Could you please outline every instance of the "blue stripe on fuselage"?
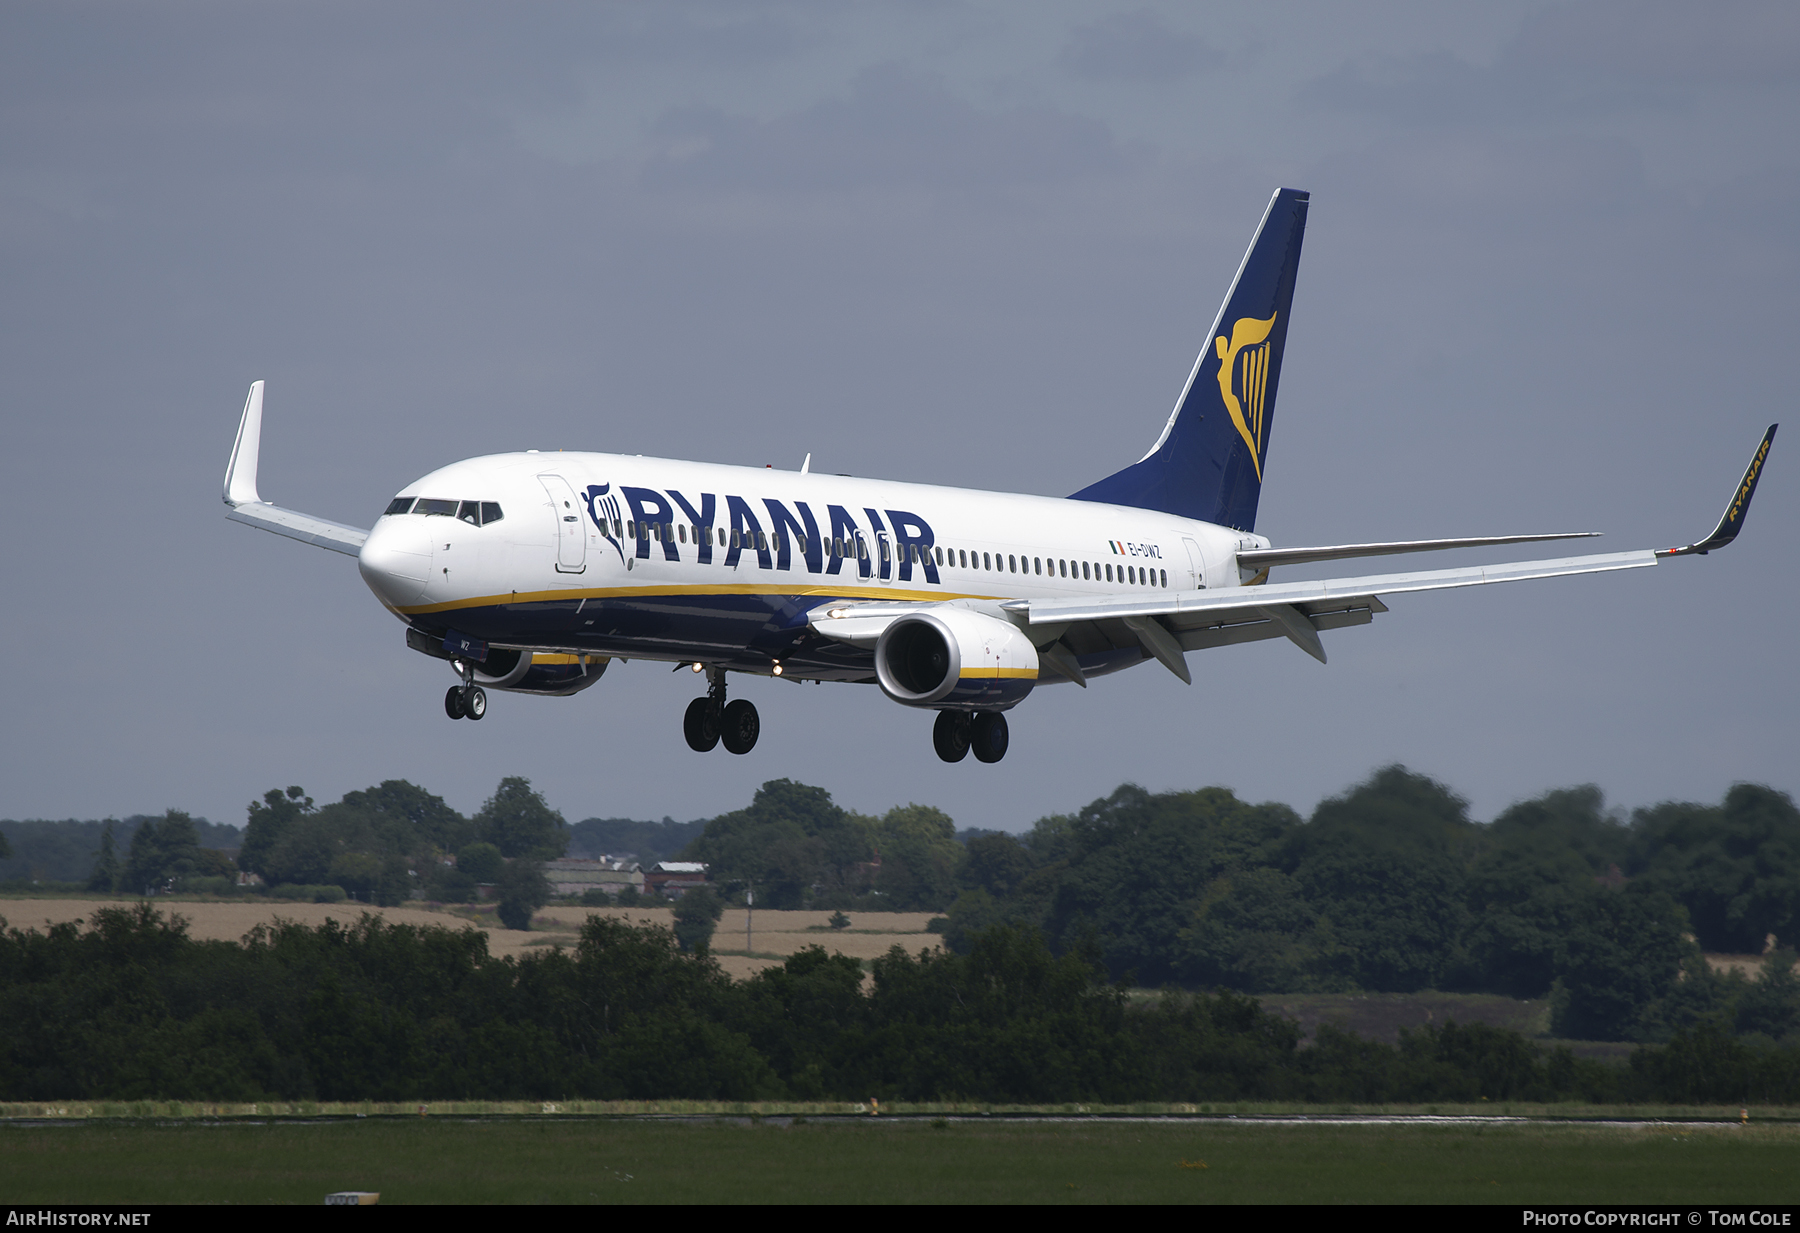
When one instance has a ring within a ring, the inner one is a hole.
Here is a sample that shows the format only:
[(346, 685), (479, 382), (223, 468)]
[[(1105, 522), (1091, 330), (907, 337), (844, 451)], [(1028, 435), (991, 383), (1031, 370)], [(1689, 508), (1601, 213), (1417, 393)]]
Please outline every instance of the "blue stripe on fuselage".
[[(762, 673), (777, 659), (788, 675), (849, 680), (873, 680), (873, 648), (853, 646), (814, 633), (807, 622), (810, 613), (821, 606), (862, 600), (858, 597), (761, 593), (643, 593), (593, 598), (572, 596), (464, 607), (439, 613), (409, 615), (408, 620), (416, 628), (441, 635), (453, 616), (456, 630), (492, 644), (577, 650), (601, 656), (679, 661), (691, 660)], [(1086, 676), (1104, 675), (1143, 661), (1136, 645), (1078, 658)], [(1061, 678), (1046, 672), (1039, 683), (1051, 683)]]

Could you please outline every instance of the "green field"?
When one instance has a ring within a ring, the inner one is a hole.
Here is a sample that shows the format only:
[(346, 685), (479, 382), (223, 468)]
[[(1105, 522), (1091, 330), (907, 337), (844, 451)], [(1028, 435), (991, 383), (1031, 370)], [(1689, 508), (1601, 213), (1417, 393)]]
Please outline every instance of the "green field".
[(319, 1203), (330, 1190), (378, 1190), (384, 1203), (1025, 1202), (1791, 1203), (1800, 1198), (1800, 1178), (1793, 1166), (1800, 1128), (1792, 1125), (1672, 1124), (1267, 1124), (1224, 1120), (1027, 1122), (927, 1119), (457, 1119), (438, 1117), (265, 1123), (110, 1121), (0, 1124), (0, 1192), (12, 1203)]

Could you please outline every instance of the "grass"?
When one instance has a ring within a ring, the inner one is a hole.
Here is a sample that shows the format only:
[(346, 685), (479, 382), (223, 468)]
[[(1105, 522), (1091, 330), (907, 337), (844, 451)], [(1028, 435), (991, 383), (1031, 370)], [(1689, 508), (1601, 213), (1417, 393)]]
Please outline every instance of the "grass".
[(331, 1190), (378, 1190), (384, 1203), (673, 1203), (678, 1202), (963, 1203), (1282, 1202), (1347, 1203), (1790, 1203), (1800, 1196), (1792, 1159), (1800, 1143), (1800, 1126), (1712, 1124), (1275, 1125), (1226, 1121), (1001, 1123), (939, 1118), (879, 1119), (697, 1118), (692, 1120), (414, 1117), (310, 1121), (103, 1121), (0, 1124), (0, 1190), (11, 1203), (319, 1203)]

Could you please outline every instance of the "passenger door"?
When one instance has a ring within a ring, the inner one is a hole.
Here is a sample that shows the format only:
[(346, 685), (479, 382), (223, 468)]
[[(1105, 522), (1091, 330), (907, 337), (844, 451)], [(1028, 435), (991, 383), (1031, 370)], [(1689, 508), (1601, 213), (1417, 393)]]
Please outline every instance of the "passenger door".
[(1190, 585), (1192, 589), (1199, 589), (1205, 586), (1204, 567), (1204, 560), (1201, 549), (1197, 542), (1193, 539), (1184, 537), (1182, 541), (1190, 562), (1191, 572), (1191, 581)]
[(586, 534), (580, 518), (580, 502), (572, 486), (562, 476), (554, 474), (542, 474), (537, 477), (548, 494), (555, 521), (557, 540), (556, 571), (566, 573), (582, 573), (585, 569)]

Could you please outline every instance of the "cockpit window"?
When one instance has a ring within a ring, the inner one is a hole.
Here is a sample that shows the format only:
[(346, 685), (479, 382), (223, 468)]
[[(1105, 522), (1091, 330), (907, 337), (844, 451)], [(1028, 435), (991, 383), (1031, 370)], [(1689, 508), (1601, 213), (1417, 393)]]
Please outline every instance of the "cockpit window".
[(384, 515), (404, 514), (453, 516), (474, 526), (481, 526), (500, 521), (503, 517), (501, 506), (495, 502), (461, 501), (442, 499), (419, 499), (405, 497), (396, 499), (384, 510)]

